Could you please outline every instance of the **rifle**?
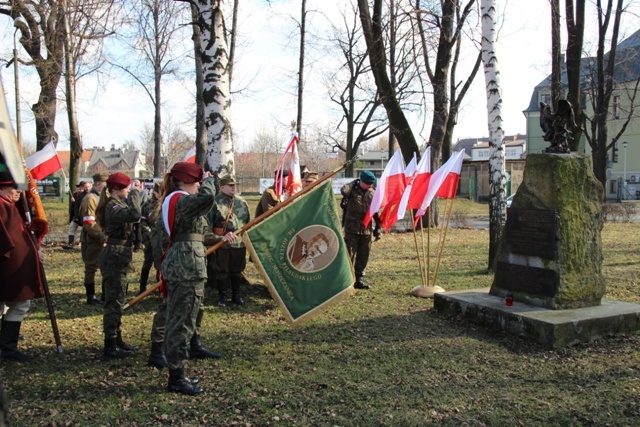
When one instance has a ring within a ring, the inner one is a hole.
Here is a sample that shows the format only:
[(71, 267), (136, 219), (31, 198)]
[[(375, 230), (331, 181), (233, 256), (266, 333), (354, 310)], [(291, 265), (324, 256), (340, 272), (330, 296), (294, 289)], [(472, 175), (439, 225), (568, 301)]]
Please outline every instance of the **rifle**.
[[(49, 288), (43, 263), (40, 260), (38, 250), (36, 254), (38, 258), (39, 271), (42, 279), (42, 286), (47, 307), (51, 323), (58, 354), (63, 352), (61, 340), (59, 332), (51, 295)], [(31, 217), (25, 192), (22, 192), (21, 197), (26, 218), (26, 225), (30, 236), (37, 251), (38, 245), (37, 238), (31, 230)]]
[[(271, 209), (263, 213), (246, 224), (237, 232), (234, 234), (240, 235), (293, 202), (303, 195), (309, 192), (314, 188), (338, 173), (351, 163), (357, 161), (357, 156), (356, 156), (333, 171), (312, 183), (293, 196), (276, 205)], [(130, 301), (123, 306), (123, 310), (130, 308), (155, 291), (160, 288), (161, 283), (158, 282)], [(225, 239), (208, 248), (206, 251), (206, 256), (210, 255), (226, 243)]]

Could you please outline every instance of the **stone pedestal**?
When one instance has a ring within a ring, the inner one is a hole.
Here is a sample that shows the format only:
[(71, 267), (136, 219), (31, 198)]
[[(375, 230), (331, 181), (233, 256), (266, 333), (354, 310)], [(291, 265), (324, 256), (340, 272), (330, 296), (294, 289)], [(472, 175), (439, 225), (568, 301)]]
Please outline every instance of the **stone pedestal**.
[(592, 172), (590, 155), (573, 154), (528, 154), (526, 162), (523, 182), (519, 188), (507, 213), (507, 223), (497, 258), (494, 282), (490, 291), (491, 295), (504, 297), (509, 290), (513, 293), (515, 301), (550, 309), (572, 309), (599, 305), (605, 292), (605, 283), (601, 272), (603, 260), (601, 234), (603, 219), (601, 209), (603, 197), (603, 188)]

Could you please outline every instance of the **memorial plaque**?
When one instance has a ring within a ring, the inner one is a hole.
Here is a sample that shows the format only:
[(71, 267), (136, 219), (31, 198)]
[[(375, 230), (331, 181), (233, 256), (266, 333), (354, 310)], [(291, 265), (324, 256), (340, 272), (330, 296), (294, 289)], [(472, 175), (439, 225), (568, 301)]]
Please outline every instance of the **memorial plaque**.
[(556, 259), (556, 211), (541, 209), (509, 208), (505, 228), (505, 241), (507, 246), (507, 250), (511, 253), (532, 256), (536, 256), (548, 259)]
[(558, 273), (553, 270), (514, 264), (503, 262), (498, 262), (495, 278), (495, 284), (501, 288), (536, 295), (547, 297), (554, 297), (559, 279)]

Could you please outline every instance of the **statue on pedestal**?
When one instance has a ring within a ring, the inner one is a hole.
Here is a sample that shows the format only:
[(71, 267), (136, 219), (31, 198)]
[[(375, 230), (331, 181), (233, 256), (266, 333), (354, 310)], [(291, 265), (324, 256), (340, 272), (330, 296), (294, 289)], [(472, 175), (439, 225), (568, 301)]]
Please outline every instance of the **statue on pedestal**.
[(550, 146), (545, 149), (545, 153), (566, 154), (570, 152), (568, 140), (573, 138), (566, 129), (567, 124), (576, 127), (573, 108), (570, 102), (564, 99), (558, 100), (558, 108), (556, 112), (552, 113), (550, 104), (540, 102), (540, 125), (544, 133), (543, 139), (551, 144)]

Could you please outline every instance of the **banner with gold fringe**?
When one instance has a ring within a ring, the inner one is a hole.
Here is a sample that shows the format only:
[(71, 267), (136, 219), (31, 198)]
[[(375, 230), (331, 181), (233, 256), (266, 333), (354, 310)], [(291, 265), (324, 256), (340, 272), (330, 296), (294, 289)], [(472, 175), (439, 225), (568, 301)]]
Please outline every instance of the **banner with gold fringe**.
[(341, 224), (330, 180), (327, 180), (294, 202), (245, 232), (243, 238), (251, 257), (267, 285), (272, 296), (284, 314), (288, 323), (295, 326), (310, 319), (351, 294), (355, 280), (352, 268), (341, 233)]

